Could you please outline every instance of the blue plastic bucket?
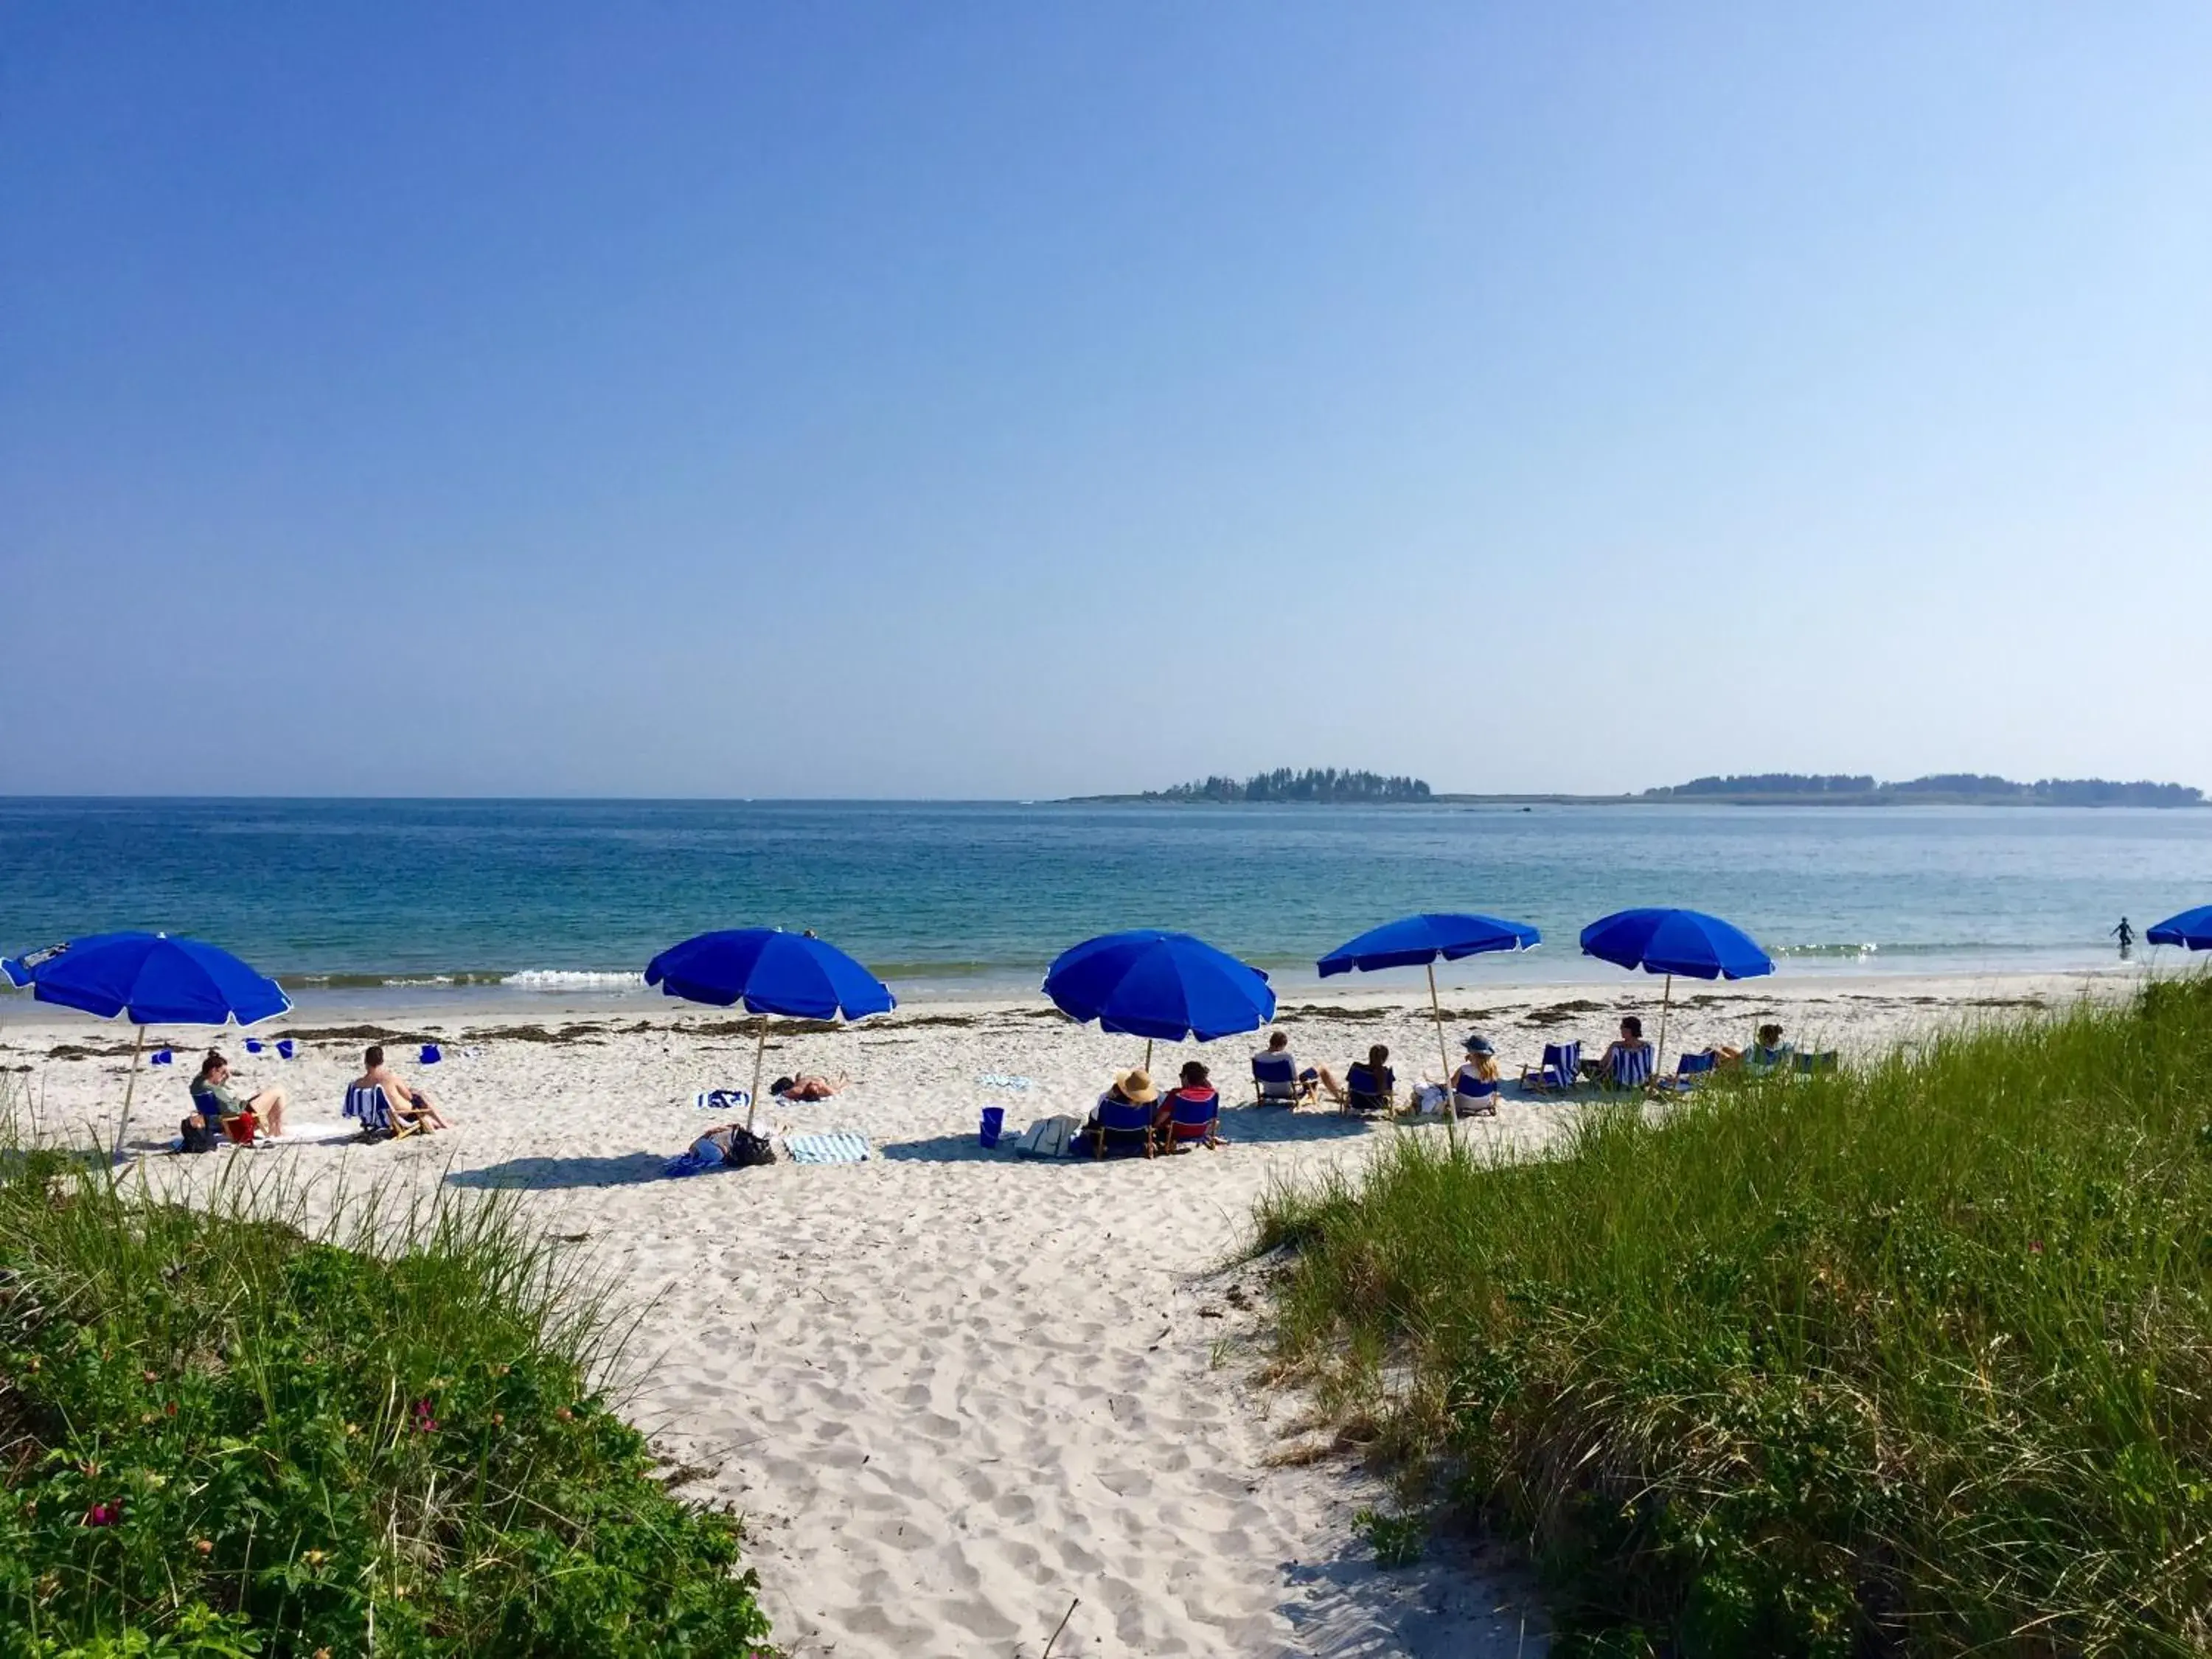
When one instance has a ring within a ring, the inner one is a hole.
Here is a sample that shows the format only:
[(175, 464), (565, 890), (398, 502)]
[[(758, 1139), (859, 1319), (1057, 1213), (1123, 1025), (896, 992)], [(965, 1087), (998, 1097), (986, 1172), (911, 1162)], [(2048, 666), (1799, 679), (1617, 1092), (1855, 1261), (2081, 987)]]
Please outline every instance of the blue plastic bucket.
[(996, 1106), (988, 1106), (982, 1109), (980, 1132), (980, 1145), (985, 1148), (994, 1148), (998, 1145), (1003, 1130), (1004, 1121), (1004, 1108)]

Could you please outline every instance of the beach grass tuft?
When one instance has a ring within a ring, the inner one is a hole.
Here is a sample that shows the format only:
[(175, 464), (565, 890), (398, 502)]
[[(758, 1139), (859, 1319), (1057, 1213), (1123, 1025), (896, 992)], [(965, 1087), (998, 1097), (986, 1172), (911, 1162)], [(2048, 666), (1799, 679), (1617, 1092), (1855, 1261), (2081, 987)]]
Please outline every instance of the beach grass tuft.
[(1420, 1136), (1396, 1137), (1368, 1170), (1270, 1191), (1257, 1212), (1257, 1248), (1290, 1247), (1277, 1289), (1279, 1365), (1315, 1385), (1331, 1410), (1379, 1423), (1412, 1498), (1483, 1515), (1529, 1539), (1563, 1624), (1560, 1651), (1613, 1654), (2203, 1654), (2212, 1643), (2212, 980), (2148, 982), (2126, 1003), (1990, 1017), (1845, 1072), (1735, 1080), (1662, 1110), (1591, 1103), (1560, 1156), (1510, 1164)]
[(588, 1281), (499, 1198), (390, 1206), (360, 1194), (309, 1224), (305, 1194), (278, 1183), (226, 1182), (192, 1206), (168, 1203), (98, 1162), (26, 1146), (0, 1145), (0, 1654), (9, 1659), (82, 1659), (130, 1654), (228, 1656), (752, 1653), (766, 1636), (733, 1517), (678, 1501), (653, 1474), (659, 1460), (592, 1382), (608, 1373), (618, 1331)]

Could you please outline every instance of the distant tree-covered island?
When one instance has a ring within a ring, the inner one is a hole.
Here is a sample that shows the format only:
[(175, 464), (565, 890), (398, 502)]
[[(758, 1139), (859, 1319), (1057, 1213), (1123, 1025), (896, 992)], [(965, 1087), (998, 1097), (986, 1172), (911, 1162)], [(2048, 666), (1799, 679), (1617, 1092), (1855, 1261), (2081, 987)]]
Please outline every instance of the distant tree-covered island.
[(2045, 779), (2026, 783), (1990, 775), (1942, 774), (1886, 783), (1866, 775), (1772, 774), (1699, 777), (1686, 783), (1644, 791), (1643, 799), (1769, 804), (1953, 804), (2092, 806), (2196, 807), (2206, 804), (2201, 789), (2176, 783), (2089, 779)]
[(1418, 778), (1330, 768), (1296, 770), (1284, 767), (1242, 779), (1217, 775), (1133, 796), (1094, 797), (1084, 799), (1174, 802), (1267, 802), (1329, 804), (1425, 802), (1433, 799), (1430, 784)]
[(1646, 804), (1856, 806), (1932, 805), (2190, 808), (2208, 805), (2203, 790), (2178, 783), (2098, 779), (2044, 779), (2025, 783), (1989, 775), (1938, 774), (1899, 781), (1881, 781), (1871, 775), (1757, 774), (1704, 776), (1685, 783), (1617, 795), (1545, 793), (1439, 793), (1422, 779), (1358, 770), (1284, 768), (1241, 779), (1218, 775), (1139, 793), (1074, 797), (1086, 802), (1509, 805), (1530, 806)]

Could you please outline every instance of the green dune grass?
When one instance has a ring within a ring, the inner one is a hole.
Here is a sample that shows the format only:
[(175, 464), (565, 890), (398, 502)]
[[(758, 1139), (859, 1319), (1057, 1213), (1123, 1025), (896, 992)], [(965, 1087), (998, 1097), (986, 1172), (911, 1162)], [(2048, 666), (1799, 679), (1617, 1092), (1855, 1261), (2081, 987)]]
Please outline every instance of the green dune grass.
[(378, 1215), (373, 1199), (339, 1206), (339, 1219), (306, 1230), (296, 1191), (227, 1182), (205, 1206), (167, 1206), (93, 1164), (0, 1148), (0, 1655), (11, 1659), (120, 1659), (120, 1656), (749, 1655), (765, 1635), (733, 1518), (680, 1503), (653, 1476), (656, 1459), (590, 1384), (610, 1358), (605, 1308), (501, 1202), (446, 1203), (406, 1215)]
[(1296, 1247), (1279, 1291), (1280, 1361), (1343, 1413), (1373, 1418), (1407, 1474), (1408, 1498), (1478, 1510), (1529, 1539), (1564, 1625), (1563, 1651), (1624, 1653), (2203, 1654), (2212, 1632), (2212, 981), (2151, 983), (2130, 1002), (1942, 1035), (1861, 1070), (1724, 1085), (1661, 1115), (1594, 1104), (1563, 1156), (1505, 1167), (1405, 1136), (1365, 1175), (1271, 1193), (1258, 1213), (1258, 1244)]

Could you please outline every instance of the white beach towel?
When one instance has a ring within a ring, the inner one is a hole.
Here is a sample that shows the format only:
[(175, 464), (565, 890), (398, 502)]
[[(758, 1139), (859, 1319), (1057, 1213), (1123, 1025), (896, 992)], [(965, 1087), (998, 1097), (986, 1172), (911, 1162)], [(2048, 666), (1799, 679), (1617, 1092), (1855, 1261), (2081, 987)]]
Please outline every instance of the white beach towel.
[(1033, 1086), (1032, 1080), (1025, 1076), (991, 1073), (982, 1073), (976, 1076), (975, 1082), (979, 1088), (1014, 1091), (1026, 1091)]
[(1055, 1158), (1066, 1156), (1081, 1126), (1076, 1118), (1069, 1115), (1054, 1115), (1035, 1121), (1013, 1144), (1018, 1155), (1036, 1158)]
[(873, 1156), (867, 1137), (855, 1131), (840, 1130), (817, 1133), (784, 1137), (783, 1145), (786, 1155), (794, 1163), (805, 1164), (824, 1164), (859, 1163)]

